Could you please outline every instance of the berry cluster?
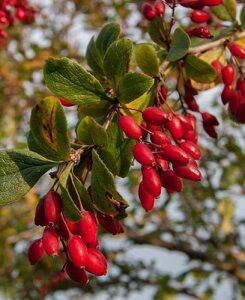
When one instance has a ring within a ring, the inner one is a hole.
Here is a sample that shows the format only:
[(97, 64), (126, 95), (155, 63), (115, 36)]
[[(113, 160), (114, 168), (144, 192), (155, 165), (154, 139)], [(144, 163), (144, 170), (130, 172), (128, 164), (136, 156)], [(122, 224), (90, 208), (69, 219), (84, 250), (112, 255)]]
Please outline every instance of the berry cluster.
[(12, 26), (15, 22), (16, 19), (23, 23), (28, 24), (33, 22), (37, 11), (36, 10), (33, 6), (31, 6), (27, 0), (4, 0), (0, 1), (0, 47), (4, 45), (5, 44), (8, 37), (8, 35), (5, 29), (8, 27)]
[(237, 122), (241, 123), (245, 123), (245, 79), (239, 60), (245, 59), (245, 49), (238, 44), (233, 42), (228, 45), (228, 47), (231, 57), (231, 61), (224, 66), (220, 62), (219, 60), (214, 60), (212, 63), (213, 66), (222, 79), (224, 86), (221, 96), (222, 103), (225, 105), (228, 104), (228, 109), (230, 113)]
[(196, 124), (196, 118), (191, 114), (181, 115), (177, 115), (172, 112), (167, 112), (158, 107), (148, 107), (142, 112), (143, 122), (140, 127), (132, 117), (124, 115), (119, 118), (119, 125), (127, 137), (138, 140), (133, 149), (133, 156), (142, 166), (142, 172), (143, 178), (139, 186), (139, 198), (143, 207), (147, 211), (153, 210), (155, 199), (160, 196), (162, 186), (166, 189), (168, 193), (180, 192), (183, 187), (182, 178), (194, 181), (198, 181), (202, 178), (196, 161), (200, 159), (201, 153), (199, 146), (197, 145)]
[(43, 257), (45, 253), (50, 256), (55, 256), (59, 254), (65, 253), (66, 260), (62, 269), (70, 278), (76, 282), (84, 284), (88, 283), (88, 277), (87, 272), (97, 276), (105, 275), (107, 271), (107, 261), (105, 257), (99, 249), (98, 234), (98, 225), (97, 218), (101, 226), (114, 235), (123, 232), (123, 228), (119, 221), (111, 217), (98, 212), (96, 217), (94, 213), (84, 210), (81, 213), (81, 221), (73, 222), (63, 216), (62, 209), (62, 200), (59, 194), (53, 190), (50, 190), (45, 197), (40, 200), (37, 206), (35, 216), (35, 224), (45, 227), (42, 238), (33, 242), (29, 248), (28, 257), (31, 264), (36, 264)]

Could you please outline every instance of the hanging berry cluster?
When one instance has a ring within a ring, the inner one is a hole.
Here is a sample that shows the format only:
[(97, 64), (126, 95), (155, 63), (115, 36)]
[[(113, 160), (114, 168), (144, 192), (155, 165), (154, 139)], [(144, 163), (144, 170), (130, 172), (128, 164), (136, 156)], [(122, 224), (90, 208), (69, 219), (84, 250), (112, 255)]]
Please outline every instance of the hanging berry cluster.
[(67, 274), (69, 278), (78, 283), (85, 284), (89, 281), (87, 273), (88, 272), (96, 276), (101, 276), (106, 274), (107, 270), (107, 260), (99, 249), (98, 232), (98, 221), (107, 232), (114, 235), (124, 232), (121, 223), (112, 217), (98, 212), (97, 216), (92, 212), (84, 210), (81, 213), (81, 220), (77, 222), (73, 222), (65, 217), (62, 212), (62, 200), (59, 194), (51, 189), (39, 202), (36, 209), (35, 218), (35, 225), (45, 227), (42, 238), (36, 240), (29, 246), (28, 256), (30, 263), (34, 265), (46, 254), (53, 257), (59, 255), (63, 257), (65, 253), (65, 262), (61, 272)]
[[(190, 114), (183, 115), (181, 114), (178, 115), (172, 112), (167, 112), (158, 107), (148, 107), (141, 113), (144, 121), (140, 127), (131, 116), (121, 116), (119, 120), (119, 125), (127, 137), (138, 140), (133, 149), (133, 156), (142, 166), (142, 174), (143, 178), (139, 186), (139, 198), (143, 207), (147, 211), (153, 210), (155, 199), (160, 196), (162, 187), (164, 187), (168, 193), (179, 192), (183, 189), (182, 177), (192, 181), (199, 181), (201, 177), (197, 162), (201, 156), (201, 151), (197, 143), (196, 126), (196, 121), (194, 116)], [(190, 132), (194, 133), (194, 139)]]
[(37, 12), (35, 8), (29, 4), (28, 0), (1, 0), (0, 3), (0, 47), (4, 46), (8, 38), (8, 34), (6, 30), (9, 27), (13, 26), (16, 21), (17, 20), (21, 22), (21, 23), (28, 24), (33, 22), (35, 17), (36, 12)]

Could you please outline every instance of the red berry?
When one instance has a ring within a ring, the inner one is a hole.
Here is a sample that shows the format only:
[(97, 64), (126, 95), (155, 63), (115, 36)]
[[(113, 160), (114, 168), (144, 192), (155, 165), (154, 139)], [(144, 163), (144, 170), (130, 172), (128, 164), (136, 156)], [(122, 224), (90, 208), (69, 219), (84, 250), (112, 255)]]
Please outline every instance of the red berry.
[(161, 150), (161, 154), (163, 158), (171, 162), (181, 164), (187, 164), (189, 160), (189, 155), (183, 150), (179, 147), (174, 145), (167, 145)]
[(197, 23), (203, 23), (208, 21), (210, 17), (210, 14), (208, 12), (200, 10), (193, 10), (190, 15), (190, 17), (192, 21), (192, 22)]
[(230, 101), (231, 97), (233, 97), (233, 93), (234, 93), (232, 85), (225, 85), (223, 90), (221, 94), (221, 98), (224, 105), (228, 102)]
[(198, 138), (196, 132), (193, 130), (187, 130), (189, 131), (185, 131), (183, 135), (183, 138), (189, 141), (191, 141), (195, 143), (197, 142)]
[(228, 46), (230, 51), (232, 54), (233, 55), (238, 58), (243, 59), (245, 59), (245, 49), (241, 46), (238, 44), (234, 42), (232, 43)]
[(107, 261), (103, 254), (98, 250), (96, 249), (88, 249), (88, 254), (85, 268), (86, 270), (87, 271), (97, 276), (102, 276), (106, 274), (107, 270)]
[(139, 185), (138, 195), (142, 206), (146, 212), (151, 211), (153, 209), (155, 201), (155, 197), (147, 191), (145, 187), (144, 182), (141, 182)]
[(44, 209), (45, 217), (48, 223), (57, 223), (60, 217), (61, 209), (61, 198), (59, 194), (53, 190), (52, 190), (48, 192), (44, 198)]
[(197, 167), (194, 164), (190, 163), (188, 165), (182, 166), (177, 165), (173, 165), (173, 169), (174, 171), (179, 177), (187, 179), (193, 181), (197, 181), (201, 180), (201, 174)]
[(170, 132), (172, 136), (175, 140), (181, 139), (183, 135), (183, 129), (182, 124), (179, 118), (175, 116), (173, 116), (172, 120), (169, 120), (166, 124), (166, 126)]
[(243, 124), (245, 123), (245, 102), (244, 102), (240, 104), (239, 107), (238, 111), (237, 112), (235, 118), (236, 116), (236, 121)]
[(16, 7), (15, 11), (15, 15), (18, 20), (19, 18), (19, 21), (24, 22), (26, 21), (26, 12), (24, 8), (24, 7), (19, 6), (21, 7)]
[(201, 26), (200, 27), (192, 28), (194, 29), (190, 29), (186, 32), (191, 36), (193, 36), (201, 38), (211, 39), (213, 36), (210, 32), (207, 27)]
[(75, 104), (63, 98), (61, 98), (59, 99), (61, 104), (66, 107), (70, 107), (75, 105)]
[(203, 122), (210, 125), (215, 126), (219, 125), (219, 122), (215, 116), (207, 112), (205, 112), (201, 114), (202, 116)]
[(45, 252), (43, 246), (42, 239), (39, 239), (35, 241), (30, 245), (28, 252), (28, 258), (31, 264), (33, 265), (40, 261), (43, 256)]
[(142, 112), (142, 116), (144, 120), (148, 123), (152, 123), (158, 125), (162, 125), (166, 120), (167, 122), (168, 117), (168, 113), (165, 112), (159, 108), (155, 107), (148, 107)]
[(185, 141), (180, 143), (179, 142), (179, 147), (192, 156), (195, 160), (199, 160), (201, 157), (201, 152), (200, 147), (196, 144), (190, 141)]
[(199, 107), (198, 103), (197, 103), (195, 98), (191, 93), (187, 92), (184, 97), (184, 100), (188, 107), (191, 111), (199, 112)]
[(203, 4), (201, 5), (208, 6), (215, 6), (219, 5), (223, 3), (223, 0), (201, 0), (199, 1)]
[(161, 192), (161, 181), (159, 176), (157, 172), (152, 168), (146, 168), (143, 172), (143, 181), (145, 189), (153, 196), (156, 198), (156, 197), (160, 196)]
[(138, 143), (134, 146), (133, 151), (133, 155), (136, 160), (141, 164), (145, 166), (151, 166), (154, 161), (154, 156), (149, 147), (143, 143)]
[(98, 227), (96, 219), (93, 213), (84, 210), (82, 213), (82, 218), (76, 225), (76, 230), (77, 234), (81, 235), (82, 238), (86, 245), (91, 248), (96, 248), (98, 244), (98, 241), (97, 237), (98, 233)]
[(169, 163), (165, 160), (161, 158), (156, 157), (156, 163), (157, 167), (161, 169), (162, 170), (166, 171), (168, 168)]
[(52, 229), (50, 228), (45, 228), (42, 239), (43, 247), (45, 251), (49, 256), (53, 256), (58, 254), (60, 245), (60, 242), (58, 234)]
[(174, 171), (169, 169), (168, 171), (162, 172), (161, 176), (162, 186), (166, 188), (168, 190), (179, 192), (181, 192), (183, 188), (183, 184), (181, 179), (176, 174)]
[(222, 68), (222, 78), (225, 85), (232, 85), (232, 84), (234, 80), (235, 73), (234, 69), (232, 65), (226, 65), (226, 66)]
[(168, 89), (165, 85), (161, 85), (160, 91), (161, 97), (162, 98), (164, 99), (162, 100), (166, 100), (168, 95)]
[(245, 96), (245, 79), (242, 80), (240, 79), (237, 84), (238, 88), (241, 92), (244, 98)]
[(192, 8), (202, 8), (203, 5), (200, 2), (200, 0), (179, 0), (179, 2), (178, 0), (179, 4), (185, 7)]
[(218, 60), (213, 60), (211, 64), (216, 71), (217, 74), (220, 75), (221, 75), (222, 69), (223, 67), (220, 61)]
[(157, 14), (157, 12), (154, 6), (147, 2), (144, 2), (142, 8), (142, 12), (144, 17), (148, 20), (152, 20), (156, 18)]
[(87, 248), (81, 237), (76, 235), (72, 235), (68, 240), (67, 245), (67, 252), (74, 266), (79, 267), (77, 268), (85, 267), (88, 253)]
[(126, 135), (128, 137), (134, 139), (140, 139), (142, 136), (142, 130), (132, 117), (128, 116), (124, 115), (126, 116), (121, 116), (119, 120), (119, 125), (120, 127)]
[(70, 262), (69, 261), (66, 265), (65, 270), (67, 274), (70, 278), (71, 279), (76, 282), (82, 284), (87, 284), (89, 281), (86, 271), (84, 269), (77, 267), (73, 264)]
[(154, 7), (157, 15), (159, 16), (163, 16), (165, 12), (165, 6), (162, 0), (156, 0), (154, 4)]
[(244, 101), (242, 100), (243, 98), (241, 93), (238, 89), (238, 91), (235, 91), (229, 102), (229, 106), (228, 107), (230, 112), (234, 115), (238, 112), (240, 104)]
[(97, 212), (97, 217), (100, 224), (105, 230), (113, 235), (116, 235), (124, 232), (123, 226), (121, 224), (118, 220), (110, 216), (103, 214), (99, 212)]
[(170, 139), (164, 132), (160, 131), (154, 131), (150, 138), (151, 138), (152, 143), (156, 144), (157, 145), (162, 145), (169, 144), (171, 142)]
[(203, 127), (207, 134), (211, 137), (215, 139), (217, 139), (218, 136), (214, 126), (206, 123), (203, 123)]
[(150, 124), (152, 123), (147, 123), (147, 128), (150, 132), (154, 133), (156, 131), (162, 131), (162, 127), (160, 125)]
[(184, 131), (192, 130), (196, 129), (195, 128), (190, 120), (190, 116), (191, 116), (193, 115), (189, 115), (183, 116), (185, 115), (179, 115), (178, 117), (181, 122), (182, 126)]

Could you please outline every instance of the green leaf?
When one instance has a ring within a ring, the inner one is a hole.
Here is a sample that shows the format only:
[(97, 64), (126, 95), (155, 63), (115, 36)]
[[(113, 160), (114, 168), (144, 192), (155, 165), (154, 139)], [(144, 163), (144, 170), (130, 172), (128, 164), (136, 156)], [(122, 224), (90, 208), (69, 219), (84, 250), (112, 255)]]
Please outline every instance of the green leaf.
[(108, 111), (112, 104), (109, 102), (105, 101), (101, 101), (101, 102), (93, 104), (87, 104), (79, 105), (78, 109), (82, 116), (91, 116), (95, 118), (101, 117), (105, 115), (106, 113), (106, 111)]
[(40, 154), (49, 159), (56, 160), (61, 160), (65, 161), (69, 158), (70, 148), (67, 126), (66, 118), (62, 107), (60, 103), (56, 97), (47, 97), (38, 104), (33, 108), (30, 121), (31, 127), (31, 132), (28, 139), (28, 145), (31, 150), (35, 151)]
[[(134, 141), (130, 139), (125, 139), (121, 130), (118, 126), (118, 122), (117, 118), (112, 122), (111, 122), (107, 130), (108, 138), (108, 144), (106, 148), (102, 148), (109, 152), (113, 158), (113, 162), (116, 164), (112, 167), (117, 171), (113, 174), (123, 177), (127, 176), (130, 167), (132, 162), (132, 150), (134, 145)], [(110, 161), (108, 161), (107, 156), (103, 156), (103, 152), (100, 157), (102, 158), (102, 159), (107, 165), (111, 170), (113, 172), (112, 168), (110, 165)]]
[(96, 40), (96, 46), (102, 58), (103, 59), (106, 52), (110, 45), (117, 40), (120, 34), (120, 28), (119, 24), (115, 23), (116, 22), (112, 22), (110, 23), (105, 25), (101, 30)]
[(100, 101), (102, 99), (106, 99), (108, 98), (104, 91), (103, 87), (97, 79), (92, 75), (85, 70), (77, 63), (67, 58), (55, 59), (56, 58), (51, 58), (46, 61), (44, 69), (44, 76), (45, 82), (49, 89), (54, 93), (59, 96), (69, 100), (69, 101), (78, 105), (83, 104), (95, 103)]
[(165, 37), (164, 39), (163, 33), (165, 32), (164, 23), (161, 18), (155, 18), (154, 20), (150, 22), (148, 28), (148, 32), (151, 38), (156, 44), (160, 45), (165, 48), (166, 48)]
[(33, 152), (27, 150), (9, 151), (0, 151), (0, 205), (7, 204), (21, 199), (36, 183), (42, 175), (52, 168), (60, 163), (60, 162), (49, 160)]
[(72, 173), (73, 168), (73, 164), (68, 164), (65, 169), (61, 174), (59, 180), (59, 187), (61, 192), (62, 204), (62, 211), (66, 217), (70, 220), (75, 221), (77, 221), (81, 219), (81, 212), (80, 210), (75, 203), (73, 199), (69, 190), (70, 181), (69, 180)]
[(157, 75), (159, 71), (159, 65), (160, 63), (157, 55), (156, 50), (153, 45), (146, 43), (141, 43), (143, 44), (139, 44), (134, 47), (134, 52), (136, 61), (141, 70), (146, 74), (153, 77)]
[(93, 162), (92, 171), (91, 185), (92, 187), (92, 197), (95, 205), (98, 210), (105, 213), (112, 213), (116, 211), (116, 210), (113, 204), (109, 201), (108, 197), (108, 193), (115, 190), (114, 179), (113, 175), (106, 166), (99, 156), (95, 150), (93, 150), (92, 157)]
[(105, 129), (98, 123), (97, 123), (95, 119), (89, 116), (87, 116), (81, 120), (77, 128), (77, 137), (79, 141), (87, 145), (98, 145), (103, 146), (101, 145), (106, 145), (108, 141), (108, 137)]
[(226, 21), (234, 21), (236, 20), (237, 10), (237, 4), (236, 0), (224, 0), (223, 3), (223, 4), (216, 6), (212, 7), (211, 9), (214, 14), (221, 20)]
[(190, 39), (188, 35), (183, 29), (179, 28), (177, 28), (174, 33), (173, 36), (172, 42), (166, 59), (170, 62), (173, 62), (178, 60), (182, 58), (187, 54), (191, 43)]
[(104, 75), (103, 66), (103, 61), (101, 56), (96, 46), (96, 41), (95, 43), (94, 37), (92, 37), (88, 45), (86, 52), (86, 59), (89, 66), (94, 72), (98, 74), (103, 76)]
[(124, 103), (127, 103), (132, 101), (138, 98), (150, 90), (151, 86), (152, 87), (154, 83), (154, 79), (144, 74), (138, 73), (126, 73), (121, 79), (119, 83), (119, 100)]
[(215, 80), (216, 76), (217, 76), (216, 72), (213, 67), (212, 68), (209, 64), (193, 55), (188, 55), (185, 61), (185, 70), (188, 77), (196, 81), (196, 82), (205, 83), (209, 83)]
[(245, 6), (243, 6), (240, 17), (240, 21), (241, 21), (242, 28), (245, 28)]
[(106, 52), (104, 59), (104, 72), (106, 76), (111, 82), (115, 91), (117, 91), (118, 84), (120, 79), (124, 74), (128, 72), (129, 68), (130, 61), (132, 54), (132, 47), (133, 49), (132, 42), (128, 39), (124, 38), (119, 40), (112, 43)]

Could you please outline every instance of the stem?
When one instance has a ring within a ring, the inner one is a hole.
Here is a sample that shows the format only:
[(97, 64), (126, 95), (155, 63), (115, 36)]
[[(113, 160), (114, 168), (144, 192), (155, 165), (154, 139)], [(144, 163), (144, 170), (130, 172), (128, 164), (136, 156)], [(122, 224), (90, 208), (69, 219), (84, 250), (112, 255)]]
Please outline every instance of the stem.
[(60, 215), (63, 225), (64, 223), (65, 228), (67, 231), (69, 238), (73, 235), (72, 234), (69, 229), (66, 223), (62, 212)]

